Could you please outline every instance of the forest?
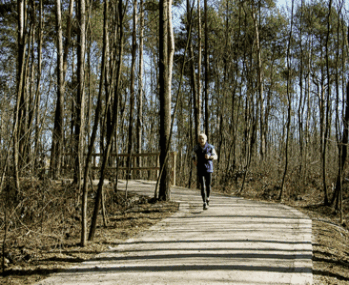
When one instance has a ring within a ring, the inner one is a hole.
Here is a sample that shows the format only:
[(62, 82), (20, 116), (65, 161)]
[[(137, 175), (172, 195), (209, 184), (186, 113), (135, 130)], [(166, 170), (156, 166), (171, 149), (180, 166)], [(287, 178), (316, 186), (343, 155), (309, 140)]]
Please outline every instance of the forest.
[[(87, 227), (90, 216), (88, 207), (89, 181), (92, 177), (100, 180), (96, 191), (91, 229), (89, 239), (93, 238), (96, 221), (103, 195), (103, 180), (127, 179), (130, 174), (141, 179), (159, 180), (157, 198), (166, 201), (171, 199), (171, 174), (175, 168), (177, 186), (196, 188), (195, 170), (192, 165), (191, 152), (200, 133), (206, 133), (210, 144), (215, 146), (219, 158), (215, 163), (214, 190), (242, 195), (253, 187), (259, 195), (280, 201), (284, 199), (300, 199), (317, 191), (320, 195), (322, 204), (333, 207), (343, 218), (343, 204), (348, 204), (348, 175), (347, 158), (349, 111), (349, 86), (348, 67), (349, 51), (348, 4), (343, 0), (292, 0), (281, 6), (275, 0), (158, 0), (107, 0), (101, 1), (87, 0), (1, 0), (0, 7), (0, 185), (3, 230), (13, 227), (28, 210), (28, 188), (39, 189), (37, 207), (43, 207), (46, 183), (50, 180), (71, 179), (74, 188), (72, 196), (81, 206), (81, 244), (86, 245)], [(157, 166), (158, 173), (148, 170)], [(174, 151), (177, 159), (169, 159)], [(160, 154), (153, 159), (146, 155)]]

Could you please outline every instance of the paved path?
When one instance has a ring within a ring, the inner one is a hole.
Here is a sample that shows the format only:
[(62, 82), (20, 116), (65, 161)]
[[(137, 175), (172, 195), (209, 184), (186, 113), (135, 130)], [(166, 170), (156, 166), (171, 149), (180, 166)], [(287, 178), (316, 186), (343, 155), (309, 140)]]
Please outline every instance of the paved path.
[[(312, 284), (312, 263), (311, 220), (296, 210), (283, 205), (256, 202), (234, 197), (227, 197), (212, 194), (209, 211), (203, 211), (199, 192), (176, 187), (172, 191), (172, 200), (181, 202), (180, 211), (171, 217), (164, 220), (142, 233), (97, 256), (92, 260), (53, 276), (38, 283), (42, 285), (57, 284), (131, 284), (285, 284)], [(143, 194), (154, 195), (154, 182), (133, 181), (128, 185), (130, 190)], [(122, 187), (126, 184), (122, 182), (118, 185)]]

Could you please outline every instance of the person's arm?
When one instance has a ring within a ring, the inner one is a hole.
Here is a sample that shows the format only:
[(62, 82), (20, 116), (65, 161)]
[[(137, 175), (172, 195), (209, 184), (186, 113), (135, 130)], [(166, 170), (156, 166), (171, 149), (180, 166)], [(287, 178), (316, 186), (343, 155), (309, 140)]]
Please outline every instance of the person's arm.
[(217, 160), (218, 158), (218, 156), (214, 148), (213, 147), (211, 155), (206, 154), (205, 157), (207, 160)]

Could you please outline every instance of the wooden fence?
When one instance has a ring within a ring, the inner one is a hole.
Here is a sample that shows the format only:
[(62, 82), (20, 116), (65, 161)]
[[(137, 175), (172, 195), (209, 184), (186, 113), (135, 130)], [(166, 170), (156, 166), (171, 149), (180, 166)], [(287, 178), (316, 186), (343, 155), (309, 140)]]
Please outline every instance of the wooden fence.
[[(156, 171), (156, 177), (158, 177), (160, 172), (160, 152), (156, 152), (154, 153), (143, 153), (139, 154), (135, 153), (130, 155), (131, 154), (119, 154), (113, 153), (109, 155), (109, 160), (106, 167), (109, 170), (117, 172), (120, 171), (125, 171), (127, 176), (128, 174), (132, 180), (135, 176), (135, 171)], [(176, 166), (177, 152), (170, 152), (170, 164), (172, 184), (176, 186)], [(91, 169), (98, 170), (102, 161), (101, 156), (102, 158), (103, 154), (97, 153), (92, 154)], [(131, 167), (127, 167), (127, 160), (130, 156), (131, 162)], [(139, 165), (138, 161), (141, 161), (140, 167)]]

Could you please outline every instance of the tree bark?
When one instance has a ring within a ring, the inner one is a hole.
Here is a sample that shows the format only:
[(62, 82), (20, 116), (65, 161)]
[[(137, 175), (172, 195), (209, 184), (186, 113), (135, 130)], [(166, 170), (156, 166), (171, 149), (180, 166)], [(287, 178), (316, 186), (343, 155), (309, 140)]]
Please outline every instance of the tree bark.
[(197, 10), (198, 16), (198, 72), (197, 77), (198, 85), (198, 89), (196, 101), (196, 130), (197, 140), (199, 135), (202, 131), (202, 121), (201, 123), (202, 117), (202, 111), (201, 107), (202, 103), (201, 97), (202, 99), (202, 93), (201, 95), (202, 89), (201, 77), (202, 55), (202, 50), (201, 43), (202, 39), (201, 32), (202, 27), (201, 22), (201, 13), (200, 0), (197, 0), (197, 6), (198, 12)]
[(329, 4), (328, 8), (329, 10), (327, 20), (327, 29), (325, 49), (326, 53), (325, 57), (326, 59), (326, 63), (327, 83), (327, 89), (326, 108), (326, 112), (324, 126), (325, 130), (324, 132), (323, 151), (322, 156), (323, 172), (323, 176), (324, 198), (324, 205), (329, 205), (329, 203), (327, 189), (326, 169), (327, 165), (326, 157), (327, 153), (327, 145), (329, 134), (329, 120), (330, 120), (329, 116), (331, 101), (330, 103), (331, 91), (330, 73), (329, 68), (329, 53), (328, 49), (330, 32), (330, 24), (332, 4), (332, 0), (329, 0)]
[(118, 48), (119, 56), (118, 65), (114, 93), (114, 102), (113, 107), (114, 111), (112, 120), (112, 124), (111, 128), (112, 132), (107, 137), (107, 144), (104, 153), (101, 166), (99, 182), (97, 192), (91, 224), (89, 236), (89, 241), (93, 240), (95, 234), (97, 223), (97, 219), (99, 210), (99, 206), (102, 198), (103, 190), (103, 186), (105, 174), (105, 171), (112, 143), (112, 140), (115, 134), (117, 124), (119, 100), (120, 83), (123, 58), (123, 48), (124, 50), (123, 42), (124, 38), (123, 23), (124, 16), (123, 5), (122, 0), (119, 0), (118, 7), (119, 19), (118, 23), (119, 29), (119, 50)]
[(64, 45), (63, 67), (64, 71), (64, 77), (65, 79), (68, 64), (67, 60), (68, 56), (68, 52), (71, 44), (72, 23), (72, 19), (74, 10), (74, 0), (70, 0), (69, 5), (69, 12), (67, 20), (67, 24), (66, 39)]
[[(108, 21), (108, 8), (109, 4), (108, 0), (104, 0), (104, 13), (103, 17), (104, 21), (103, 26), (103, 46), (101, 68), (101, 73), (99, 85), (99, 91), (96, 109), (95, 112), (95, 118), (92, 132), (89, 144), (87, 158), (86, 156), (84, 175), (83, 189), (82, 210), (82, 219), (81, 246), (85, 246), (87, 241), (86, 242), (87, 228), (87, 197), (88, 193), (87, 189), (88, 177), (90, 169), (92, 153), (93, 153), (95, 140), (97, 136), (97, 131), (101, 114), (102, 114), (102, 102), (103, 86), (105, 78), (106, 68), (107, 47)], [(109, 88), (106, 85), (105, 88)]]
[(210, 124), (209, 126), (210, 118), (209, 95), (209, 57), (208, 36), (208, 29), (207, 12), (208, 8), (207, 7), (207, 0), (204, 0), (204, 12), (205, 32), (205, 47), (204, 58), (205, 78), (205, 128), (205, 132), (209, 141), (210, 137)]
[[(128, 153), (129, 155), (127, 161), (127, 165), (129, 169), (131, 168), (132, 157), (133, 149), (133, 135), (134, 119), (135, 97), (135, 81), (136, 73), (135, 75), (136, 61), (137, 41), (136, 37), (137, 25), (138, 16), (137, 18), (137, 0), (133, 0), (133, 21), (132, 44), (132, 51), (131, 74), (131, 78), (130, 95), (130, 99), (129, 108), (130, 106), (129, 115), (129, 121), (128, 144)], [(130, 174), (130, 169), (127, 177), (128, 178), (130, 178), (131, 173)]]
[(19, 125), (22, 96), (24, 80), (25, 58), (26, 43), (25, 34), (25, 15), (24, 0), (17, 0), (18, 24), (18, 32), (17, 43), (18, 47), (17, 66), (17, 78), (16, 103), (14, 113), (13, 136), (13, 155), (14, 177), (17, 194), (20, 192), (19, 173)]
[(257, 20), (254, 4), (252, 6), (252, 15), (255, 31), (255, 35), (257, 59), (257, 75), (258, 97), (259, 106), (260, 132), (260, 153), (261, 161), (264, 161), (265, 154), (266, 148), (266, 141), (264, 129), (265, 127), (264, 101), (263, 94), (263, 78), (262, 65), (261, 52), (260, 43), (259, 28), (259, 24)]
[(75, 152), (76, 156), (75, 163), (74, 182), (78, 183), (79, 189), (81, 188), (82, 166), (84, 155), (84, 145), (85, 109), (85, 89), (84, 91), (85, 84), (85, 55), (86, 21), (86, 17), (85, 13), (86, 9), (85, 4), (85, 0), (79, 0), (78, 3), (77, 16), (80, 29), (78, 35), (78, 47), (77, 58), (78, 56), (77, 65), (78, 63), (77, 69), (78, 83), (76, 103), (75, 110), (76, 114), (75, 127)]
[(41, 124), (40, 115), (40, 107), (41, 95), (41, 91), (40, 84), (41, 86), (42, 66), (42, 53), (43, 31), (43, 0), (39, 0), (39, 17), (38, 40), (38, 72), (36, 85), (35, 106), (36, 111), (35, 112), (35, 143), (34, 141), (35, 149), (35, 154), (37, 154), (35, 157), (35, 169), (39, 164), (39, 157), (40, 133), (40, 122)]
[[(195, 126), (195, 142), (197, 142), (201, 127), (200, 126), (200, 112), (201, 114), (200, 108), (201, 104), (199, 101), (198, 89), (197, 85), (197, 81), (195, 69), (194, 54), (193, 45), (191, 37), (189, 39), (189, 54), (190, 62), (189, 60), (190, 70), (190, 75), (191, 87), (193, 94), (193, 106)], [(190, 0), (186, 0), (187, 8), (187, 33), (188, 37), (192, 32), (192, 28), (193, 22), (192, 24), (193, 12), (193, 6), (195, 5), (190, 6)]]
[(168, 34), (172, 32), (169, 26), (170, 10), (169, 8), (170, 4), (167, 0), (160, 0), (159, 9), (159, 81), (160, 89), (159, 87), (160, 105), (160, 166), (161, 172), (159, 194), (159, 200), (169, 201), (171, 197), (170, 186), (170, 169), (169, 165), (168, 154), (170, 143), (171, 115), (171, 80), (170, 76), (172, 67), (171, 51), (172, 47), (172, 35)]
[(64, 102), (64, 80), (63, 57), (63, 38), (62, 27), (61, 4), (60, 0), (55, 0), (56, 8), (56, 21), (57, 43), (57, 98), (55, 114), (53, 134), (52, 135), (51, 162), (50, 160), (52, 173), (55, 178), (60, 174), (61, 168), (61, 163), (63, 147), (63, 134)]
[[(138, 101), (137, 124), (137, 152), (138, 154), (142, 153), (142, 140), (143, 118), (143, 60), (144, 62), (143, 57), (144, 35), (144, 9), (143, 4), (144, 6), (143, 0), (140, 0), (140, 25), (139, 48), (139, 76), (138, 81), (139, 79)], [(141, 157), (139, 157), (137, 163), (137, 164), (140, 168), (142, 165), (142, 161)], [(138, 175), (141, 176), (141, 170)]]
[(290, 80), (291, 74), (291, 66), (290, 59), (291, 55), (290, 55), (292, 40), (294, 13), (293, 14), (294, 8), (294, 0), (292, 0), (291, 17), (291, 23), (288, 42), (287, 49), (287, 83), (286, 81), (287, 87), (286, 85), (287, 91), (287, 100), (288, 106), (287, 111), (288, 109), (287, 118), (286, 136), (285, 161), (284, 171), (283, 175), (281, 187), (278, 199), (281, 200), (283, 196), (286, 180), (289, 163), (289, 144), (290, 130), (291, 120), (292, 108), (291, 89), (290, 84), (291, 86), (291, 78)]

